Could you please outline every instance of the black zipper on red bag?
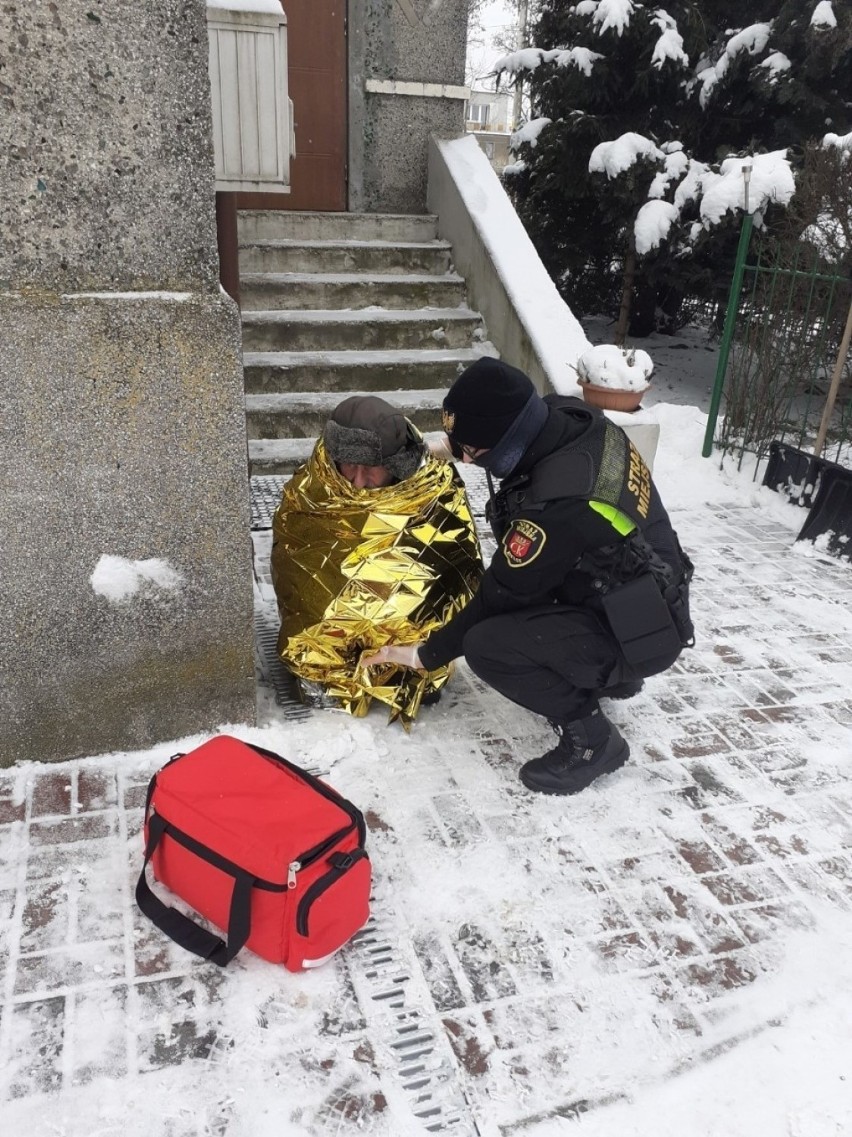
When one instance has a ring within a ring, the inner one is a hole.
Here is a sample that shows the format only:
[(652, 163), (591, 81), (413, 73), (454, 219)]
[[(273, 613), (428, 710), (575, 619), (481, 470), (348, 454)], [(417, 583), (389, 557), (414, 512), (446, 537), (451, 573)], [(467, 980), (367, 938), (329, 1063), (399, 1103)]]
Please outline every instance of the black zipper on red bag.
[[(276, 890), (280, 888), (294, 889), (296, 885), (296, 873), (316, 862), (343, 837), (357, 827), (360, 853), (367, 855), (363, 849), (366, 838), (366, 827), (362, 813), (357, 807), (316, 777), (272, 751), (246, 742), (246, 746), (287, 769), (313, 788), (317, 793), (343, 810), (351, 819), (350, 824), (337, 831), (319, 844), (306, 851), (288, 865), (288, 875), (286, 885), (278, 887), (270, 882), (258, 882), (260, 887)], [(217, 859), (228, 870), (232, 863), (212, 852), (195, 840), (169, 824), (169, 828), (181, 844), (215, 865)], [(150, 781), (146, 795), (145, 814), (146, 818), (150, 809), (157, 779), (156, 773)], [(185, 752), (179, 752), (171, 757), (162, 769), (185, 756)]]
[(357, 848), (348, 853), (336, 853), (329, 860), (332, 866), (331, 870), (325, 874), (312, 884), (301, 899), (297, 908), (296, 921), (297, 932), (303, 936), (308, 936), (308, 911), (314, 902), (358, 861), (367, 857), (366, 851), (362, 848)]
[(358, 808), (318, 778), (273, 752), (251, 743), (243, 743), (249, 748), (283, 766), (309, 785), (322, 796), (339, 807), (351, 817), (353, 825), (357, 826), (359, 838), (359, 845), (364, 845), (366, 838), (366, 827), (362, 813)]
[(288, 865), (288, 875), (287, 886), (291, 889), (296, 888), (296, 874), (317, 861), (330, 849), (355, 828), (354, 820), (351, 824), (336, 832), (319, 844), (299, 856)]
[[(366, 825), (361, 811), (353, 804), (318, 778), (273, 752), (251, 743), (243, 742), (242, 744), (285, 768), (309, 785), (324, 798), (336, 805), (349, 815), (353, 826), (357, 826), (358, 831), (359, 845), (364, 846), (366, 838)], [(155, 774), (149, 785), (146, 803), (146, 816), (157, 775)], [(185, 751), (172, 756), (163, 768), (185, 756)], [(311, 856), (310, 850), (305, 856)]]

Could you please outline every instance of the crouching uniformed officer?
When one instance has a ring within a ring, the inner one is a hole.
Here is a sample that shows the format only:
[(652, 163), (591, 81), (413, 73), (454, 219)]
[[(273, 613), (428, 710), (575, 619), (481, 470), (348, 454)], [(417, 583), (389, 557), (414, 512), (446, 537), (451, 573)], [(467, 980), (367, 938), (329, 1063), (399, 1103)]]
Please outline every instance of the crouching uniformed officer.
[[(623, 765), (629, 756), (628, 744), (599, 708), (600, 696), (624, 697), (638, 692), (643, 678), (666, 670), (693, 639), (687, 595), (693, 566), (682, 550), (646, 464), (621, 429), (577, 397), (539, 396), (527, 375), (502, 361), (484, 357), (466, 369), (449, 390), (443, 404), (443, 425), (455, 456), (486, 469), (491, 493), (490, 520), (499, 545), (473, 599), (447, 624), (419, 645), (389, 645), (363, 660), (364, 665), (390, 661), (413, 667), (436, 668), (463, 654), (475, 674), (507, 698), (548, 718), (560, 737), (556, 747), (521, 767), (520, 778), (529, 789), (550, 794), (573, 794)], [(492, 476), (501, 480), (499, 492), (494, 491)]]

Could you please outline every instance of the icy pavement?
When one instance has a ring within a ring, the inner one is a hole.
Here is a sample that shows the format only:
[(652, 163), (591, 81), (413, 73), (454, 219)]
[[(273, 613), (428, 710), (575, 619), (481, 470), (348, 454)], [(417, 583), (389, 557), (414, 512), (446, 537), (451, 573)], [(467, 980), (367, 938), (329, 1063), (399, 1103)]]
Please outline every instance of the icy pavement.
[[(462, 664), (439, 706), (424, 710), (409, 737), (377, 711), (361, 721), (330, 710), (289, 718), (267, 673), (258, 676), (262, 728), (231, 728), (323, 774), (367, 813), (375, 882), (372, 921), (351, 945), (320, 971), (293, 976), (244, 952), (225, 972), (188, 956), (142, 919), (133, 903), (145, 783), (167, 757), (201, 738), (140, 753), (0, 771), (0, 1117), (4, 1133), (69, 1137), (282, 1137), (331, 1134), (628, 1137), (838, 1137), (852, 1133), (852, 631), (849, 565), (803, 555), (787, 527), (740, 495), (721, 496), (713, 485), (710, 504), (672, 509), (673, 521), (698, 567), (693, 596), (699, 642), (670, 673), (650, 681), (637, 699), (607, 706), (632, 746), (632, 762), (574, 799), (532, 796), (516, 779), (519, 764), (552, 744), (547, 725), (483, 688)], [(261, 623), (272, 603), (263, 565), (269, 535), (259, 531), (257, 599)]]

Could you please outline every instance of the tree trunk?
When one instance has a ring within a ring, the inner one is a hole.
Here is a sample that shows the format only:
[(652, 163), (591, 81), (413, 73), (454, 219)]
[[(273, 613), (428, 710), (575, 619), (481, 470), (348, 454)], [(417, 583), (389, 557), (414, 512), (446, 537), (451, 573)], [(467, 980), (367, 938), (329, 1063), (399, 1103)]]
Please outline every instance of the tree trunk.
[(629, 325), (637, 261), (634, 235), (631, 226), (631, 230), (624, 268), (620, 310), (614, 333), (614, 344), (623, 348)]
[(656, 329), (658, 306), (658, 290), (656, 285), (649, 280), (639, 267), (634, 278), (628, 332), (631, 340), (635, 338), (644, 338), (652, 334)]
[[(516, 73), (515, 78), (513, 106), (511, 127), (513, 131), (518, 130), (523, 112), (522, 100), (523, 96), (523, 80), (520, 73)], [(517, 50), (527, 47), (528, 0), (520, 0), (518, 7), (518, 20), (516, 30)]]

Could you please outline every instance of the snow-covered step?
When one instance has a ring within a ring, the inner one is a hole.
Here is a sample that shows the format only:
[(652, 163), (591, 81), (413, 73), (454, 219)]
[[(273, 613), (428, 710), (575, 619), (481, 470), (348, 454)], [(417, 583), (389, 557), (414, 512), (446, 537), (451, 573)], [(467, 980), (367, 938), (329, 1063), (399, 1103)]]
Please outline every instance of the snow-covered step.
[(409, 273), (444, 274), (449, 271), (451, 246), (445, 241), (418, 242), (382, 241), (279, 239), (258, 239), (241, 245), (239, 256), (240, 267), (243, 272), (314, 272), (337, 273), (352, 272)]
[(245, 311), (242, 318), (244, 351), (299, 351), (356, 349), (377, 350), (466, 347), (476, 342), (483, 334), (480, 314), (465, 307), (452, 308), (427, 308), (408, 310), (369, 308), (357, 310), (299, 310)]
[(302, 352), (244, 352), (243, 360), (246, 392), (335, 391), (360, 390), (378, 392), (389, 389), (449, 386), (463, 369), (483, 354), (496, 355), (492, 345), (486, 343), (476, 348), (441, 350), (337, 351)]
[(306, 459), (335, 406), (349, 395), (376, 393), (398, 407), (424, 431), (440, 430), (440, 409), (444, 394), (461, 370), (483, 354), (495, 354), (479, 314), (469, 309), (464, 280), (451, 270), (452, 249), (438, 238), (435, 217), (309, 213), (263, 211), (239, 214), (243, 351), (251, 474), (285, 475)]
[[(324, 392), (296, 392), (272, 394), (247, 394), (245, 400), (248, 439), (287, 439), (315, 437), (320, 434), (331, 413), (341, 400), (340, 391)], [(420, 390), (382, 390), (381, 397), (399, 409), (422, 431), (439, 430), (441, 425), (441, 406), (446, 387)], [(376, 393), (372, 391), (350, 390), (347, 395), (366, 395)]]
[(397, 309), (432, 307), (457, 307), (465, 304), (465, 281), (454, 273), (438, 275), (424, 274), (242, 273), (240, 283), (241, 303), (244, 310), (315, 308), (337, 309), (350, 308), (361, 309), (372, 306)]
[(249, 439), (248, 446), (250, 476), (290, 474), (309, 457), (316, 440), (313, 436), (303, 438), (263, 439)]
[(405, 215), (358, 213), (318, 213), (283, 210), (247, 211), (238, 213), (238, 234), (241, 242), (259, 239), (274, 239), (329, 240), (333, 239), (403, 241), (420, 242), (434, 240), (437, 235), (437, 218), (432, 215)]

